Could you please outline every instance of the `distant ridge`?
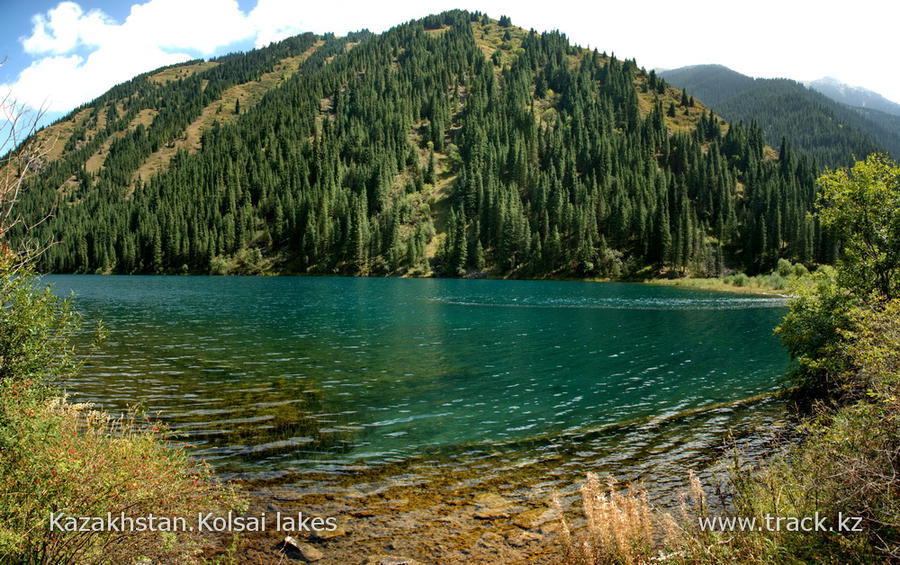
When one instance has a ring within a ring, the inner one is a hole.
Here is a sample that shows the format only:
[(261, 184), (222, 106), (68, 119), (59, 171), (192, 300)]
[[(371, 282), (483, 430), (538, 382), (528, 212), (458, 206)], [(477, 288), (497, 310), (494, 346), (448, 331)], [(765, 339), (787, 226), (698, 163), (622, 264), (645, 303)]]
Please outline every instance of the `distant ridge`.
[(896, 103), (873, 91), (860, 87), (851, 86), (831, 77), (825, 77), (820, 79), (806, 83), (810, 88), (819, 92), (831, 99), (850, 106), (874, 110), (896, 116), (900, 116), (900, 104)]
[(661, 76), (674, 85), (697, 97), (731, 122), (757, 123), (763, 131), (767, 142), (776, 147), (783, 137), (816, 158), (819, 163), (832, 167), (843, 166), (874, 151), (886, 151), (896, 158), (900, 158), (900, 117), (887, 114), (873, 108), (856, 108), (836, 101), (795, 81), (787, 79), (765, 79), (749, 77), (721, 65), (695, 65), (663, 72)]

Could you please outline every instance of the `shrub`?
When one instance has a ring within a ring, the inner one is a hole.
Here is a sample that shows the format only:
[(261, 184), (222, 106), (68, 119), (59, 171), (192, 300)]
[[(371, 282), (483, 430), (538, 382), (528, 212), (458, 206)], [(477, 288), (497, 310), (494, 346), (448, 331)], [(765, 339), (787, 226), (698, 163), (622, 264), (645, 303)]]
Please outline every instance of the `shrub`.
[(777, 272), (774, 272), (767, 275), (761, 275), (756, 277), (756, 281), (759, 286), (762, 286), (777, 290), (783, 290), (786, 286), (787, 281), (785, 276), (783, 276)]
[(861, 518), (860, 532), (827, 532), (793, 533), (778, 540), (784, 552), (796, 561), (858, 563), (890, 562), (900, 556), (900, 483), (897, 479), (897, 457), (900, 447), (900, 299), (877, 308), (857, 307), (843, 315), (846, 329), (840, 329), (842, 348), (823, 352), (828, 357), (840, 356), (840, 361), (828, 366), (832, 400), (838, 399), (843, 405), (832, 409), (821, 408), (816, 417), (805, 425), (805, 441), (755, 475), (736, 473), (736, 487), (738, 512), (747, 515), (811, 516), (818, 512), (835, 524), (839, 514)]
[(787, 260), (782, 258), (778, 260), (775, 272), (782, 277), (788, 277), (793, 271), (793, 265)]
[(799, 278), (808, 275), (809, 273), (808, 269), (801, 263), (798, 263), (793, 266), (793, 270), (792, 272), (793, 276)]
[(792, 379), (797, 388), (797, 395), (806, 398), (822, 398), (840, 394), (840, 386), (835, 377), (845, 372), (847, 363), (846, 333), (851, 323), (851, 311), (856, 302), (847, 290), (837, 286), (833, 269), (822, 267), (811, 276), (798, 280), (791, 288), (795, 296), (788, 304), (789, 310), (775, 331), (795, 362), (790, 372)]
[(0, 246), (0, 382), (4, 383), (12, 380), (29, 380), (44, 383), (52, 379), (60, 379), (72, 375), (77, 369), (77, 364), (71, 350), (68, 338), (80, 324), (79, 317), (73, 310), (69, 301), (60, 299), (48, 288), (40, 289), (35, 286), (37, 282), (27, 265), (19, 264), (11, 254), (5, 254)]
[(267, 262), (258, 248), (242, 248), (231, 256), (215, 256), (210, 261), (210, 275), (259, 275), (265, 273), (267, 266)]
[(115, 418), (84, 405), (70, 403), (58, 397), (40, 400), (29, 394), (29, 382), (19, 381), (2, 391), (0, 437), (3, 453), (0, 460), (0, 517), (0, 562), (89, 563), (100, 562), (133, 563), (144, 557), (154, 562), (188, 562), (196, 558), (205, 540), (200, 532), (51, 532), (48, 526), (51, 512), (64, 513), (69, 516), (131, 516), (184, 517), (195, 526), (198, 511), (219, 513), (242, 507), (234, 490), (215, 481), (209, 468), (192, 461), (183, 450), (169, 447), (162, 442), (158, 430), (133, 417)]
[(744, 287), (748, 285), (750, 281), (750, 279), (746, 274), (742, 273), (738, 273), (727, 278), (726, 277), (726, 282), (735, 286)]
[(49, 530), (51, 512), (73, 516), (100, 516), (125, 514), (130, 517), (157, 516), (196, 518), (198, 512), (220, 512), (244, 507), (241, 499), (231, 487), (216, 482), (209, 468), (190, 459), (184, 450), (168, 446), (160, 430), (151, 423), (136, 417), (115, 418), (84, 405), (68, 403), (55, 392), (53, 383), (77, 372), (70, 339), (80, 323), (68, 302), (37, 286), (39, 282), (27, 266), (18, 265), (9, 254), (0, 259), (0, 414), (0, 563), (134, 563), (140, 561), (183, 563), (195, 560), (207, 534), (201, 532), (121, 531), (60, 532)]

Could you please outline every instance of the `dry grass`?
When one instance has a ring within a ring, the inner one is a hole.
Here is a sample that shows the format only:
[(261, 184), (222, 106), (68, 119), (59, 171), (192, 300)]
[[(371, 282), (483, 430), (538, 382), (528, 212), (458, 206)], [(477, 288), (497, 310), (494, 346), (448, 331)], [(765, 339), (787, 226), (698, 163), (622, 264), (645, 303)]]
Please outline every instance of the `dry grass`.
[[(523, 29), (513, 26), (502, 28), (495, 22), (485, 25), (479, 22), (470, 22), (476, 42), (486, 59), (490, 60), (494, 53), (499, 50), (501, 54), (501, 66), (507, 66), (512, 62), (521, 46), (526, 33)], [(508, 31), (511, 37), (509, 40), (503, 40), (504, 35)], [(499, 74), (499, 68), (495, 71)]]
[(612, 477), (603, 485), (594, 473), (589, 473), (581, 491), (582, 505), (587, 523), (585, 530), (575, 548), (584, 561), (591, 563), (620, 563), (631, 565), (647, 562), (652, 554), (654, 535), (653, 512), (648, 501), (646, 491), (639, 489), (628, 491), (620, 490)]
[[(85, 108), (77, 113), (70, 119), (46, 127), (34, 134), (34, 144), (48, 148), (41, 156), (42, 164), (50, 163), (60, 158), (63, 154), (65, 145), (75, 130), (83, 125), (91, 112), (92, 108)], [(7, 175), (5, 164), (0, 174)], [(10, 116), (3, 116), (6, 121), (10, 121)], [(7, 143), (3, 149), (12, 149)], [(7, 104), (13, 100), (5, 100)]]
[(722, 278), (680, 278), (676, 279), (653, 279), (646, 281), (646, 283), (660, 286), (672, 286), (696, 290), (703, 290), (725, 292), (755, 295), (771, 295), (785, 297), (787, 292), (783, 289), (778, 289), (761, 284), (753, 279), (747, 286), (738, 286), (733, 284), (729, 284)]
[[(96, 174), (101, 170), (108, 155), (111, 145), (117, 140), (136, 129), (140, 125), (146, 127), (150, 126), (158, 113), (156, 109), (142, 109), (131, 121), (126, 129), (115, 132), (108, 137), (101, 145), (96, 152), (89, 157), (85, 163), (85, 170), (91, 174)], [(67, 184), (57, 189), (65, 192), (73, 188), (74, 177), (67, 181)]]
[(199, 552), (207, 542), (204, 534), (191, 531), (177, 533), (126, 531), (54, 532), (47, 529), (49, 512), (54, 511), (70, 516), (149, 516), (184, 517), (193, 526), (198, 512), (219, 512), (243, 508), (243, 503), (232, 488), (217, 483), (208, 468), (191, 461), (183, 450), (166, 447), (153, 425), (132, 416), (116, 418), (82, 404), (72, 404), (58, 397), (35, 405), (21, 387), (3, 389), (4, 432), (16, 433), (16, 440), (5, 442), (6, 451), (0, 459), (3, 471), (0, 487), (6, 495), (0, 505), (0, 562), (23, 562), (35, 559), (47, 563), (135, 563), (148, 559), (152, 562), (190, 563), (197, 561)]
[(563, 515), (558, 499), (554, 498), (553, 503), (562, 517), (560, 531), (562, 536), (565, 562), (571, 565), (646, 565), (652, 563), (702, 563), (703, 559), (698, 560), (709, 540), (696, 530), (697, 519), (708, 514), (707, 498), (699, 479), (693, 472), (689, 472), (687, 490), (682, 493), (677, 515), (655, 508), (650, 504), (646, 489), (640, 486), (622, 487), (611, 477), (603, 483), (594, 473), (588, 473), (587, 479), (580, 490), (585, 526), (574, 532)]
[(123, 136), (124, 132), (119, 131), (112, 134), (101, 144), (100, 148), (86, 160), (84, 167), (87, 172), (91, 174), (96, 174), (101, 169), (106, 158), (109, 152), (109, 149), (112, 143)]
[(149, 76), (148, 81), (158, 84), (166, 84), (166, 83), (187, 78), (193, 75), (210, 69), (216, 67), (219, 63), (212, 61), (202, 61), (194, 64), (172, 67)]
[(206, 106), (201, 112), (200, 116), (187, 126), (182, 135), (171, 143), (163, 145), (146, 159), (142, 165), (133, 173), (131, 192), (135, 181), (139, 179), (144, 182), (165, 169), (179, 151), (195, 152), (200, 149), (203, 132), (211, 128), (216, 121), (223, 125), (232, 122), (239, 117), (234, 113), (235, 103), (239, 101), (243, 112), (256, 105), (265, 93), (287, 80), (298, 71), (303, 61), (325, 42), (319, 41), (301, 55), (283, 59), (269, 72), (262, 75), (258, 80), (236, 85), (224, 91), (219, 99)]

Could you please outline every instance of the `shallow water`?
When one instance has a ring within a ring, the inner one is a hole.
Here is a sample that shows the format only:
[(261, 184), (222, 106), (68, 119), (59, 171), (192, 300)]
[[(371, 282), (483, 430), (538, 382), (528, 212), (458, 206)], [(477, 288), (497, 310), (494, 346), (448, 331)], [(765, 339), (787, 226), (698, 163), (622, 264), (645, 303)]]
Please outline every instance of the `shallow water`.
[[(470, 454), (504, 450), (512, 466), (575, 437), (588, 438), (573, 458), (590, 462), (608, 456), (613, 443), (635, 447), (666, 444), (657, 425), (635, 426), (626, 436), (596, 432), (629, 421), (657, 422), (682, 412), (774, 390), (780, 383), (788, 358), (771, 333), (784, 311), (784, 300), (642, 285), (574, 282), (314, 277), (245, 278), (233, 277), (47, 276), (59, 294), (73, 293), (76, 306), (89, 321), (102, 319), (110, 334), (78, 379), (64, 384), (72, 395), (116, 411), (138, 403), (195, 445), (195, 451), (226, 474), (253, 478), (289, 475), (341, 476), (352, 470), (433, 458), (460, 464)], [(687, 445), (711, 430), (697, 425), (683, 427), (677, 441)], [(707, 426), (727, 427), (720, 417), (709, 417)]]

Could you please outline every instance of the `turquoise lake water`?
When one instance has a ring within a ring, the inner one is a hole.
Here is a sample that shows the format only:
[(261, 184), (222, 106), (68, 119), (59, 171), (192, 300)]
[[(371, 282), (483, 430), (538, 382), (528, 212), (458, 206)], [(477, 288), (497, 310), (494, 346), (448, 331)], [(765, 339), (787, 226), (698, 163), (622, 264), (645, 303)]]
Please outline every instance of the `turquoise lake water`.
[(226, 473), (341, 470), (353, 465), (394, 463), (435, 451), (453, 455), (506, 443), (557, 438), (639, 418), (663, 418), (690, 409), (739, 399), (778, 388), (789, 359), (771, 332), (785, 311), (783, 299), (613, 283), (429, 279), (372, 279), (329, 277), (184, 277), (59, 275), (46, 277), (59, 294), (74, 293), (74, 302), (89, 323), (102, 318), (110, 337), (90, 359), (79, 379), (64, 384), (72, 396), (118, 411), (137, 403), (195, 445), (194, 452)]

